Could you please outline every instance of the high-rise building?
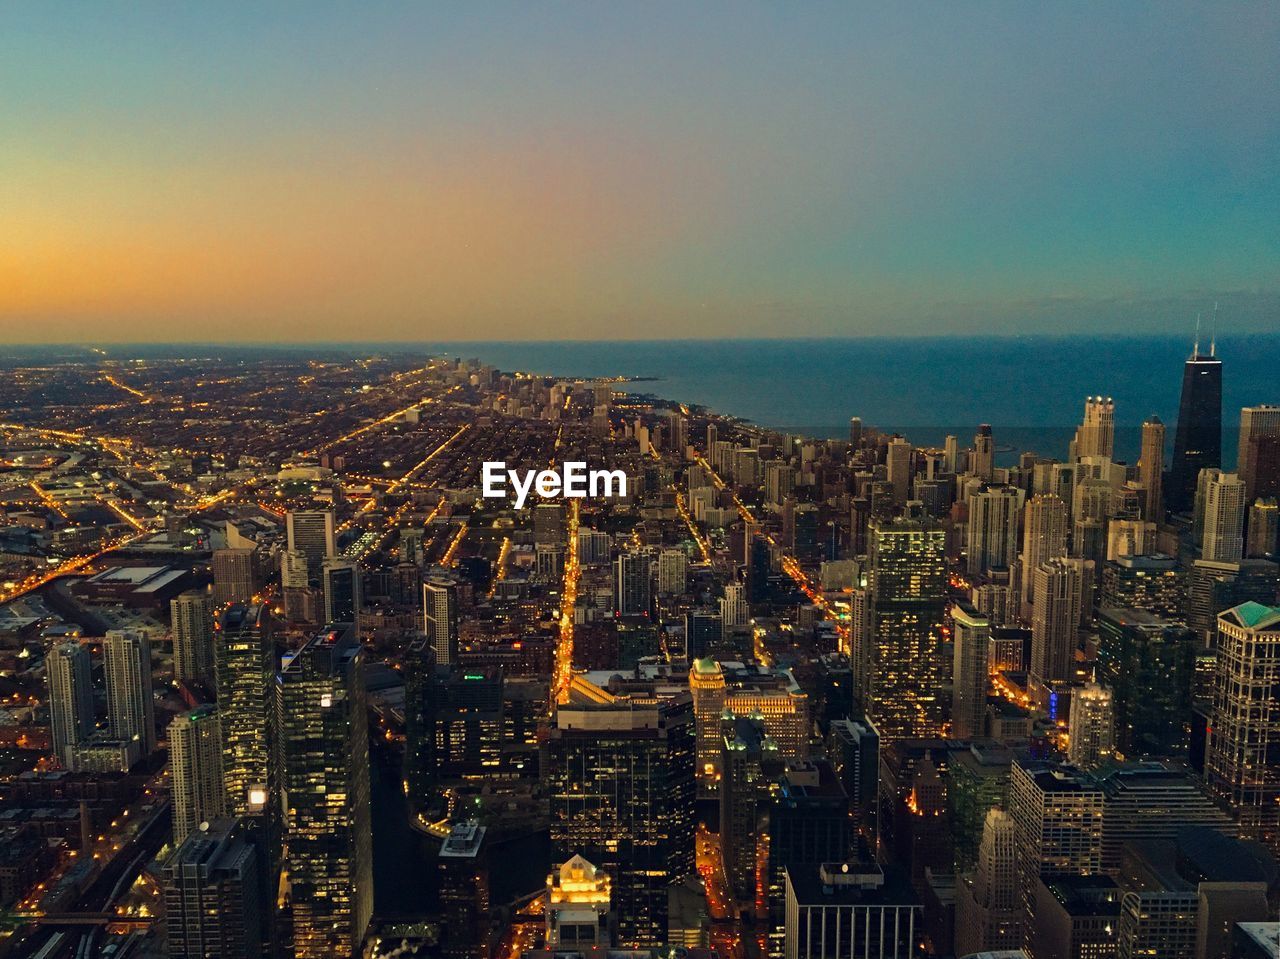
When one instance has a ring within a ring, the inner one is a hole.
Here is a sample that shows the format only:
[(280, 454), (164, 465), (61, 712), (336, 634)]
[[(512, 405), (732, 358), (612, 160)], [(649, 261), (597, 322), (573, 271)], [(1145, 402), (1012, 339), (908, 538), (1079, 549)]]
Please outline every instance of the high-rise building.
[(50, 733), (53, 753), (58, 763), (65, 768), (72, 768), (74, 748), (89, 738), (94, 730), (94, 709), (90, 655), (88, 649), (73, 641), (67, 641), (53, 648), (46, 657), (46, 677), (49, 693)]
[(277, 769), (273, 760), (276, 743), (276, 712), (273, 704), (275, 667), (274, 628), (267, 606), (233, 604), (221, 612), (215, 633), (215, 660), (224, 762), (223, 772), (229, 812), (238, 817), (273, 816), (277, 807)]
[(689, 673), (689, 683), (695, 717), (696, 741), (696, 775), (700, 793), (709, 794), (718, 789), (720, 775), (721, 741), (720, 717), (724, 710), (727, 695), (725, 675), (718, 662), (709, 657), (693, 660)]
[(974, 445), (973, 460), (970, 464), (969, 471), (980, 478), (985, 482), (989, 482), (993, 479), (994, 471), (994, 442), (991, 425), (981, 424), (974, 439)]
[(174, 677), (177, 682), (193, 683), (212, 688), (214, 679), (213, 617), (213, 604), (211, 598), (203, 591), (187, 591), (170, 601)]
[(580, 855), (575, 855), (565, 862), (554, 866), (548, 877), (543, 911), (546, 918), (545, 941), (549, 947), (581, 949), (597, 946), (608, 947), (613, 943), (612, 882), (608, 875)]
[(358, 562), (348, 559), (331, 559), (324, 562), (322, 569), (322, 579), (325, 609), (325, 621), (329, 623), (346, 623), (357, 624), (359, 614), (363, 605), (362, 590), (362, 571)]
[(1072, 767), (1019, 758), (1012, 764), (1008, 811), (1015, 824), (1015, 858), (1023, 909), (1022, 928), (1024, 949), (1034, 956), (1038, 888), (1041, 876), (1083, 876), (1098, 873), (1101, 867), (1102, 853), (1103, 793), (1094, 778)]
[(1088, 456), (1112, 457), (1114, 452), (1114, 422), (1115, 406), (1111, 397), (1092, 396), (1086, 398), (1082, 425), (1077, 430), (1074, 447), (1076, 459)]
[(1009, 486), (984, 486), (981, 490), (969, 497), (968, 536), (966, 563), (968, 573), (976, 577), (996, 569), (1009, 570), (1014, 566), (1018, 548), (1018, 520), (1023, 498), (1022, 490)]
[(1163, 484), (1165, 441), (1166, 429), (1158, 416), (1152, 415), (1142, 425), (1140, 458), (1139, 463), (1139, 481), (1142, 487), (1143, 506), (1142, 513), (1143, 519), (1158, 524), (1164, 520), (1163, 499)]
[(885, 740), (934, 736), (941, 732), (943, 719), (943, 690), (949, 670), (943, 655), (943, 630), (945, 625), (948, 581), (945, 556), (946, 533), (940, 524), (929, 518), (904, 518), (889, 520), (873, 519), (869, 527), (870, 550), (869, 584), (869, 644), (862, 699), (870, 717)]
[(1020, 949), (1023, 941), (1022, 932), (1023, 902), (1020, 894), (1015, 822), (1001, 807), (989, 809), (984, 823), (976, 870), (972, 876), (961, 876), (957, 884), (957, 904), (955, 953), (962, 956), (987, 951), (1000, 951)]
[(953, 642), (954, 647), (952, 681), (952, 734), (958, 739), (970, 739), (984, 736), (987, 691), (989, 682), (988, 658), (991, 628), (990, 621), (966, 604), (956, 604), (951, 611)]
[(761, 844), (767, 834), (767, 801), (772, 781), (781, 773), (783, 764), (776, 744), (769, 739), (760, 719), (727, 715), (721, 723), (720, 839), (722, 861), (732, 894), (740, 901), (753, 902), (764, 877), (758, 875), (758, 865), (767, 861), (761, 853)]
[(109, 729), (116, 740), (137, 742), (143, 758), (154, 752), (156, 744), (150, 642), (144, 633), (126, 630), (109, 630), (103, 640), (103, 669), (106, 682)]
[(1166, 502), (1175, 511), (1186, 511), (1192, 507), (1197, 479), (1202, 468), (1218, 468), (1221, 464), (1221, 398), (1222, 364), (1212, 344), (1208, 355), (1200, 353), (1199, 335), (1184, 367), (1178, 420)]
[(367, 717), (361, 649), (350, 626), (336, 625), (322, 631), (282, 662), (278, 682), (283, 788), (288, 798), (284, 814), (293, 915), (294, 956), (300, 959), (323, 959), (351, 955), (360, 949), (373, 909), (372, 847)]
[(1276, 691), (1280, 688), (1280, 608), (1247, 601), (1218, 615), (1217, 676), (1213, 698), (1206, 762), (1206, 778), (1212, 790), (1231, 808), (1245, 835), (1263, 842), (1275, 854), (1280, 854), (1280, 701)]
[(828, 756), (848, 798), (852, 830), (873, 858), (878, 848), (878, 815), (880, 772), (880, 739), (877, 731), (868, 721), (851, 719), (833, 720), (828, 731), (827, 750)]
[(174, 844), (180, 844), (187, 835), (202, 823), (227, 816), (226, 792), (223, 776), (223, 759), (220, 721), (215, 707), (205, 705), (176, 716), (168, 726)]
[(1190, 739), (1193, 669), (1199, 644), (1194, 634), (1182, 623), (1166, 621), (1144, 610), (1103, 608), (1099, 612), (1098, 677), (1113, 693), (1117, 751), (1126, 758), (1184, 754)]
[(456, 822), (441, 846), (438, 862), (441, 915), (441, 953), (450, 959), (484, 959), (491, 954), (490, 931), (488, 916), (490, 901), (489, 869), (484, 841), (488, 828), (475, 821)]
[(688, 555), (681, 549), (668, 549), (661, 552), (658, 558), (658, 593), (663, 596), (680, 596), (686, 591), (688, 563)]
[(261, 959), (264, 953), (264, 927), (269, 920), (265, 913), (265, 879), (261, 872), (256, 849), (238, 819), (215, 819), (191, 831), (159, 869), (165, 905), (164, 914), (168, 955), (172, 959)]
[(1113, 698), (1110, 690), (1096, 683), (1090, 683), (1072, 693), (1070, 707), (1068, 757), (1070, 763), (1083, 769), (1094, 769), (1109, 760), (1114, 752), (1114, 726), (1115, 722)]
[(887, 481), (892, 485), (892, 501), (900, 507), (908, 500), (912, 469), (912, 446), (906, 439), (894, 436), (887, 445), (886, 454)]
[[(1280, 405), (1261, 405), (1242, 408), (1240, 420), (1237, 467), (1237, 472), (1245, 486), (1246, 501), (1250, 502), (1260, 495), (1259, 486), (1261, 461), (1259, 455), (1264, 445), (1260, 440), (1264, 438), (1280, 439)], [(1280, 477), (1269, 477), (1273, 482), (1278, 481)]]
[(334, 558), (338, 556), (334, 512), (330, 510), (289, 511), (286, 516), (287, 550), (303, 552), (307, 560), (308, 567), (313, 577), (319, 573), (325, 560)]
[(1034, 602), (1034, 573), (1044, 562), (1067, 556), (1068, 509), (1066, 502), (1054, 493), (1044, 493), (1035, 496), (1027, 502), (1024, 511), (1023, 541), (1021, 561), (1022, 575), (1022, 616), (1025, 621), (1030, 619)]
[(619, 554), (614, 562), (614, 611), (616, 616), (648, 616), (650, 612), (650, 573), (651, 559), (648, 552), (627, 550)]
[(1260, 498), (1250, 506), (1248, 514), (1248, 536), (1246, 546), (1246, 557), (1253, 559), (1266, 558), (1280, 551), (1280, 506), (1275, 498)]
[(746, 598), (744, 585), (739, 583), (729, 583), (724, 586), (724, 595), (720, 602), (720, 614), (723, 629), (727, 631), (735, 627), (747, 624), (750, 619), (750, 611), (748, 602)]
[(1243, 532), (1246, 506), (1245, 485), (1236, 474), (1213, 471), (1207, 481), (1204, 505), (1202, 559), (1217, 562), (1234, 562), (1243, 558)]
[(1074, 657), (1086, 586), (1086, 562), (1078, 559), (1055, 558), (1047, 561), (1029, 573), (1034, 579), (1034, 597), (1032, 617), (1031, 675), (1046, 684), (1068, 681), (1072, 676)]
[(870, 861), (838, 862), (800, 864), (785, 870), (785, 904), (784, 959), (909, 959), (916, 953), (917, 931), (923, 924), (922, 907), (907, 877), (897, 867), (883, 867)]
[(453, 581), (441, 578), (431, 578), (423, 583), (424, 632), (433, 651), (436, 665), (451, 665), (458, 660), (458, 634), (457, 585)]
[(694, 768), (696, 748), (692, 701), (686, 693), (660, 699), (651, 691), (631, 697), (616, 697), (582, 679), (574, 679), (566, 701), (558, 706), (548, 745), (550, 764), (551, 837), (555, 856), (565, 859), (576, 853), (599, 865), (613, 878), (613, 901), (618, 920), (618, 941), (627, 946), (663, 944), (668, 936), (669, 888), (694, 872), (695, 810)]
[(1173, 840), (1190, 825), (1225, 833), (1233, 829), (1230, 819), (1206, 793), (1202, 782), (1175, 764), (1148, 761), (1121, 765), (1100, 773), (1100, 784), (1104, 794), (1103, 833), (1103, 868), (1109, 872), (1120, 869), (1127, 849), (1140, 842), (1165, 842)]
[(253, 548), (227, 548), (213, 551), (211, 562), (213, 580), (212, 595), (213, 605), (219, 606), (232, 602), (250, 603), (257, 591), (257, 580), (255, 566), (256, 554)]
[(309, 581), (309, 570), (306, 554), (299, 550), (286, 550), (281, 551), (280, 558), (280, 566), (282, 589), (307, 589)]
[(1104, 564), (1099, 606), (1143, 609), (1165, 619), (1181, 619), (1183, 615), (1186, 591), (1184, 574), (1173, 557), (1154, 553), (1147, 555), (1120, 556)]

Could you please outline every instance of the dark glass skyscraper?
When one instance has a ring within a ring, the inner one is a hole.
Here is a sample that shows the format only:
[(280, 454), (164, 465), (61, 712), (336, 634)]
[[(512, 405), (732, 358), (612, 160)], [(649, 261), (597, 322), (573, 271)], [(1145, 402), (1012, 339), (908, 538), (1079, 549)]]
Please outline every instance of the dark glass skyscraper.
[(1173, 458), (1167, 496), (1169, 507), (1177, 512), (1191, 508), (1200, 469), (1221, 466), (1221, 412), (1222, 364), (1213, 345), (1208, 355), (1200, 354), (1198, 336), (1192, 354), (1185, 363)]

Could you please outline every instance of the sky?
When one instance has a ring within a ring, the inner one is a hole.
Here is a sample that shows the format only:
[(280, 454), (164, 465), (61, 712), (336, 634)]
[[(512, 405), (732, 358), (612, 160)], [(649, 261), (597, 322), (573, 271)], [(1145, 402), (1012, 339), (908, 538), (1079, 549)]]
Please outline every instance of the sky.
[(1152, 3), (598, 3), (16, 3), (0, 17), (0, 343), (592, 339), (1183, 331), (1217, 302), (1223, 330), (1266, 331), (1280, 323), (1280, 5)]

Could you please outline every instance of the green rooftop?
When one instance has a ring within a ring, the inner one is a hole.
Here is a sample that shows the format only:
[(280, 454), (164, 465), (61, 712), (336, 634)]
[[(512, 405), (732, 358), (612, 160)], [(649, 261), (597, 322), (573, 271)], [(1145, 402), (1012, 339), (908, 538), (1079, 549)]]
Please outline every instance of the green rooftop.
[(1253, 601), (1248, 601), (1233, 608), (1230, 612), (1234, 613), (1247, 628), (1254, 628), (1265, 620), (1273, 617), (1280, 618), (1280, 607), (1272, 607)]

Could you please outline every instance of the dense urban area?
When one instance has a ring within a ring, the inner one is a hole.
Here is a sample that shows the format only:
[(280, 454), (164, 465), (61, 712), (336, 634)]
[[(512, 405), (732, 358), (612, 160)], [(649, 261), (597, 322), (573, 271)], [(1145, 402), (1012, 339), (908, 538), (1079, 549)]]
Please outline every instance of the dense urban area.
[[(1198, 343), (1185, 365), (1178, 422), (1145, 421), (1136, 464), (1115, 459), (1115, 403), (1080, 386), (1084, 415), (1069, 449), (1009, 450), (988, 425), (929, 449), (855, 418), (840, 440), (790, 435), (637, 392), (646, 384), (501, 371), (478, 361), (400, 352), (322, 359), (282, 350), (245, 358), (133, 359), (120, 350), (0, 369), (0, 957), (585, 959), (909, 959), (979, 955), (1029, 959), (1277, 959), (1280, 899), (1280, 585), (1280, 405), (1221, 409), (1222, 356)], [(483, 497), (484, 463), (557, 471), (570, 461), (626, 477), (605, 496)], [(1237, 462), (1222, 462), (1222, 431), (1239, 429)]]

